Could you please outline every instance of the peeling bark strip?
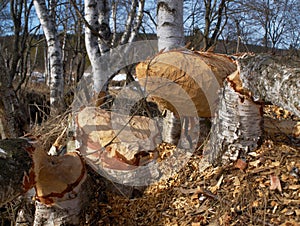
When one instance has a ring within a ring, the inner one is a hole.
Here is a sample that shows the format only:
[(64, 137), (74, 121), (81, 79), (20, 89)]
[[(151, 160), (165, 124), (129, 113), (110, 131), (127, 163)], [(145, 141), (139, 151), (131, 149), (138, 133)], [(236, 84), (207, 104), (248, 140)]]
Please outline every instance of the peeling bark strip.
[(217, 164), (221, 163), (225, 164), (231, 161), (235, 161), (239, 157), (243, 157), (250, 151), (256, 149), (259, 145), (262, 138), (262, 119), (261, 110), (262, 106), (255, 103), (244, 95), (237, 93), (228, 81), (225, 81), (224, 89), (222, 88), (219, 95), (220, 101), (216, 112), (216, 116), (213, 121), (213, 125), (211, 131), (211, 136), (208, 144), (203, 154), (206, 156), (210, 163)]
[(8, 140), (0, 140), (0, 167), (1, 171), (0, 176), (0, 206), (12, 200), (18, 196), (22, 194), (31, 188), (34, 184), (30, 177), (32, 173), (31, 169), (33, 165), (33, 162), (29, 152), (33, 147), (24, 139), (10, 139)]
[(248, 57), (239, 60), (240, 69), (240, 75), (244, 89), (249, 90), (252, 96), (255, 101), (260, 100), (267, 102), (271, 102), (273, 104), (281, 107), (291, 112), (300, 117), (300, 62), (295, 61), (292, 59), (284, 59), (283, 57), (279, 57), (267, 55), (257, 55), (259, 56)]
[(159, 50), (164, 50), (162, 49), (168, 50), (184, 46), (183, 23), (183, 0), (159, 0), (157, 4), (157, 26), (158, 46)]

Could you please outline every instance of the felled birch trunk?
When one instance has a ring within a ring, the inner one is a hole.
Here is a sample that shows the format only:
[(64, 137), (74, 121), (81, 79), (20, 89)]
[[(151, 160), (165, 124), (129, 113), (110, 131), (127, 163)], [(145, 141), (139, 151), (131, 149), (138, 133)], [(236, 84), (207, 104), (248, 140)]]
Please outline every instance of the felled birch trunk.
[(250, 57), (239, 60), (241, 81), (245, 90), (249, 90), (253, 99), (257, 101), (258, 100), (266, 102), (270, 102), (287, 110), (299, 117), (300, 115), (300, 62), (294, 59), (287, 59), (283, 57), (279, 57), (267, 55), (259, 55)]
[(270, 102), (294, 113), (295, 115), (300, 116), (300, 79), (300, 69), (297, 64), (293, 61), (284, 60), (278, 57), (266, 55), (259, 55), (257, 56), (248, 56), (238, 59), (238, 70), (227, 78), (219, 96), (219, 103), (213, 123), (210, 140), (208, 145), (205, 149), (204, 154), (211, 164), (223, 164), (244, 156), (250, 151), (256, 149), (259, 145), (262, 138), (263, 125), (262, 120), (262, 102)]

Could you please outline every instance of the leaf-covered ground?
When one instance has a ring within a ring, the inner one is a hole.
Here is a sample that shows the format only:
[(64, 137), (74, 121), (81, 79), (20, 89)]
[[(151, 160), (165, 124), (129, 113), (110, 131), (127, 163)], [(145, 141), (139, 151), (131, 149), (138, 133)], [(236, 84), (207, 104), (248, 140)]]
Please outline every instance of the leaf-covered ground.
[(297, 225), (300, 221), (300, 188), (299, 177), (300, 161), (299, 148), (270, 140), (266, 140), (260, 149), (256, 152), (251, 153), (246, 161), (247, 167), (242, 170), (240, 164), (232, 164), (226, 167), (215, 168), (211, 167), (199, 172), (201, 161), (201, 156), (194, 155), (185, 167), (173, 178), (152, 185), (145, 190), (142, 196), (131, 199), (123, 195), (119, 195), (114, 192), (98, 190), (99, 194), (104, 192), (107, 197), (106, 201), (99, 202), (96, 198), (87, 212), (89, 220), (85, 224), (90, 225), (189, 225)]

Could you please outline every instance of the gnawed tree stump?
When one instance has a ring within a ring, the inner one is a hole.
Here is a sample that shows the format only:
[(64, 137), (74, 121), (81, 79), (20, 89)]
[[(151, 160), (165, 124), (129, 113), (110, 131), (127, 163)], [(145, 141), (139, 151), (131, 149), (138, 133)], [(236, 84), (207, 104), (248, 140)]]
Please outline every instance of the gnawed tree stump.
[(220, 163), (225, 164), (237, 160), (238, 157), (245, 157), (248, 152), (257, 149), (262, 140), (263, 129), (262, 127), (263, 123), (262, 114), (262, 106), (253, 102), (248, 96), (236, 92), (229, 82), (226, 81), (223, 88), (220, 91), (219, 98), (220, 98), (218, 107), (215, 118), (213, 120), (210, 138), (209, 142), (205, 150), (204, 155), (207, 155), (209, 162), (215, 164)]
[(209, 162), (215, 164), (224, 164), (230, 160), (232, 161), (244, 155), (249, 151), (258, 147), (261, 140), (263, 130), (261, 104), (266, 101), (293, 112), (296, 116), (300, 116), (300, 70), (299, 65), (292, 61), (282, 61), (282, 57), (262, 55), (254, 56), (247, 55), (237, 60), (238, 70), (231, 75), (226, 80), (219, 96), (219, 103), (216, 116), (211, 132), (209, 144), (206, 148), (204, 153)]
[[(139, 183), (138, 179), (133, 172), (140, 167), (145, 165), (155, 160), (158, 155), (155, 150), (158, 144), (162, 143), (160, 132), (156, 121), (148, 117), (140, 116), (133, 116), (123, 115), (94, 107), (86, 107), (76, 113), (75, 121), (77, 130), (76, 133), (76, 139), (80, 145), (78, 149), (85, 158), (88, 164), (96, 171), (108, 179), (116, 183), (130, 185)], [(147, 182), (140, 182), (142, 187)]]
[(1, 168), (0, 179), (0, 206), (23, 194), (31, 188), (35, 187), (36, 207), (34, 225), (61, 225), (70, 224), (79, 225), (80, 212), (89, 198), (89, 188), (86, 171), (85, 163), (82, 157), (77, 152), (71, 152), (61, 156), (50, 156), (37, 144), (30, 143), (26, 138), (13, 139), (0, 140), (0, 164)]
[(45, 151), (40, 150), (36, 150), (36, 154), (33, 155), (34, 164), (36, 199), (36, 210), (35, 214), (34, 225), (61, 225), (68, 224), (79, 225), (80, 212), (89, 199), (90, 190), (86, 178), (87, 177), (85, 163), (82, 157), (77, 152), (69, 152), (62, 156), (50, 156), (45, 153)]

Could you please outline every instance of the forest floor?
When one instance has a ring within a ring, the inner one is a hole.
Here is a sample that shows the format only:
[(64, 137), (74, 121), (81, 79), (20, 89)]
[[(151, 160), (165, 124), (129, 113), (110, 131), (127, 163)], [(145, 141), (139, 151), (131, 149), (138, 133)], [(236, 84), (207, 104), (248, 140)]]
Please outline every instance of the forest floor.
[[(130, 197), (112, 191), (111, 185), (107, 190), (100, 179), (95, 179), (95, 197), (86, 211), (85, 221), (81, 225), (179, 225), (190, 225), (195, 226), (206, 225), (215, 226), (222, 225), (226, 226), (233, 225), (263, 226), (278, 225), (293, 226), (300, 225), (300, 145), (299, 140), (279, 131), (271, 134), (266, 134), (262, 146), (254, 152), (249, 153), (247, 159), (241, 159), (224, 167), (212, 167), (204, 168), (201, 152), (195, 152), (186, 165), (180, 171), (170, 178), (151, 185), (137, 195)], [(276, 111), (274, 116), (280, 121), (291, 116), (284, 115), (278, 116)]]
[[(247, 159), (241, 159), (224, 167), (204, 167), (201, 150), (195, 152), (184, 167), (177, 173), (168, 179), (157, 182), (141, 190), (130, 187), (122, 187), (118, 193), (118, 185), (112, 183), (108, 185), (100, 175), (90, 170), (90, 174), (94, 182), (93, 186), (94, 196), (85, 210), (81, 225), (114, 225), (118, 226), (151, 225), (177, 226), (186, 225), (197, 226), (204, 225), (215, 226), (222, 225), (227, 226), (234, 225), (263, 226), (278, 225), (293, 226), (300, 225), (300, 144), (299, 139), (294, 139), (288, 134), (279, 131), (271, 134), (265, 134), (263, 145), (257, 150), (248, 154)], [(8, 219), (12, 219), (16, 216), (17, 208), (13, 202), (1, 208), (2, 225), (9, 225)], [(279, 120), (285, 120), (292, 117), (288, 115), (279, 115), (275, 112), (272, 117)], [(59, 125), (65, 119), (55, 120)], [(128, 190), (127, 194), (121, 194), (124, 189)], [(293, 118), (292, 121), (299, 121), (299, 118)], [(274, 113), (273, 109), (272, 112), (265, 112), (269, 115)]]

